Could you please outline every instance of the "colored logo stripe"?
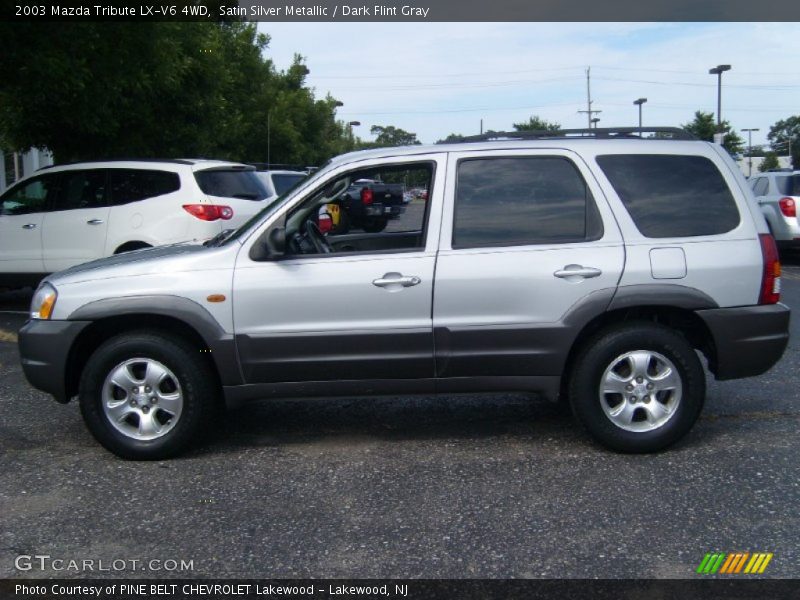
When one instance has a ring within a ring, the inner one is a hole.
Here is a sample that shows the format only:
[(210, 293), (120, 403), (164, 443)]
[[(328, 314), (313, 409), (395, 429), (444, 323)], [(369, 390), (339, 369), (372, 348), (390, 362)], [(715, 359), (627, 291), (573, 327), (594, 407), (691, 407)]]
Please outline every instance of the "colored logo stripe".
[(773, 557), (773, 553), (745, 553), (706, 553), (696, 571), (699, 574), (737, 574), (741, 573), (748, 574), (760, 574), (764, 572), (767, 566)]

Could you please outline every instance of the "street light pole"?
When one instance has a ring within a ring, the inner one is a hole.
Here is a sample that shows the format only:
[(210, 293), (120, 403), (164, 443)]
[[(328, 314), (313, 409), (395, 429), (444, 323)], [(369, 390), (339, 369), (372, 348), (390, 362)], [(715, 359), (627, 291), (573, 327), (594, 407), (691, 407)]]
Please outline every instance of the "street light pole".
[(639, 134), (642, 138), (642, 105), (647, 102), (647, 98), (639, 98), (633, 102), (634, 105), (638, 105), (638, 120)]
[(709, 69), (709, 74), (717, 75), (718, 79), (717, 110), (717, 126), (718, 134), (722, 132), (721, 102), (721, 78), (723, 72), (731, 70), (731, 65), (719, 65), (716, 67)]
[(348, 123), (349, 129), (349, 135), (350, 149), (353, 149), (354, 143), (353, 127), (356, 126), (360, 126), (362, 122), (358, 121), (351, 121)]
[(758, 128), (745, 128), (740, 131), (748, 132), (748, 177), (752, 177), (752, 132), (756, 132), (761, 130)]

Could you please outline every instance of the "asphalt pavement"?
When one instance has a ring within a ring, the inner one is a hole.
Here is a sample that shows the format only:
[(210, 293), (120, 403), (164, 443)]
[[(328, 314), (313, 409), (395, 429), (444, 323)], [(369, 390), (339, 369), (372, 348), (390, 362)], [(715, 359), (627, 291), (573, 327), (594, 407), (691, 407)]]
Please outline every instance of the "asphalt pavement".
[[(25, 317), (21, 313), (30, 293), (0, 294), (0, 577), (85, 576), (186, 576), (386, 578), (691, 577), (706, 552), (774, 552), (764, 577), (800, 576), (800, 468), (798, 464), (800, 326), (794, 318), (790, 345), (782, 361), (765, 376), (733, 382), (709, 382), (708, 401), (700, 421), (686, 439), (665, 453), (642, 456), (617, 455), (596, 445), (558, 407), (520, 395), (417, 397), (273, 401), (252, 404), (228, 415), (205, 446), (168, 462), (140, 463), (119, 460), (96, 444), (82, 424), (76, 404), (61, 405), (28, 386), (20, 370), (14, 338)], [(800, 256), (785, 261), (783, 302), (800, 309)], [(14, 568), (19, 555), (49, 555), (46, 570)], [(94, 560), (94, 571), (71, 571), (69, 560)], [(191, 563), (183, 572), (168, 561)]]

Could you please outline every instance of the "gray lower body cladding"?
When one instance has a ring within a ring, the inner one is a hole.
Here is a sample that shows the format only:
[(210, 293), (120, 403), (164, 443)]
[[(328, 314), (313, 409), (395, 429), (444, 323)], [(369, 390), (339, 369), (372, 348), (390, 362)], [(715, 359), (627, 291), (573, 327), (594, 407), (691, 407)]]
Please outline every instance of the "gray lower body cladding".
[(710, 368), (718, 380), (724, 380), (756, 376), (765, 373), (780, 360), (788, 343), (789, 333), (790, 309), (782, 304), (726, 308), (697, 311), (697, 315), (705, 322), (713, 337), (716, 350), (716, 358)]

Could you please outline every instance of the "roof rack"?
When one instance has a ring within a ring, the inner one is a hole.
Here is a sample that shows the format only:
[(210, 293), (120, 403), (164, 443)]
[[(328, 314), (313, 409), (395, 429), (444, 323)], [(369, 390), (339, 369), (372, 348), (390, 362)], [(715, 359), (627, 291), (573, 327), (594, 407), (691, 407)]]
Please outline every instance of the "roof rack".
[(616, 127), (612, 128), (566, 129), (551, 131), (544, 130), (505, 132), (489, 132), (484, 134), (464, 137), (458, 143), (465, 142), (544, 139), (584, 138), (607, 139), (637, 139), (696, 140), (697, 138), (684, 129), (676, 127)]
[(56, 167), (69, 166), (79, 164), (87, 164), (105, 162), (125, 162), (164, 163), (190, 165), (195, 164), (189, 160), (183, 159), (169, 159), (147, 158), (99, 158), (97, 159), (93, 159), (76, 161), (72, 161), (48, 165), (41, 167), (36, 171), (39, 171)]

